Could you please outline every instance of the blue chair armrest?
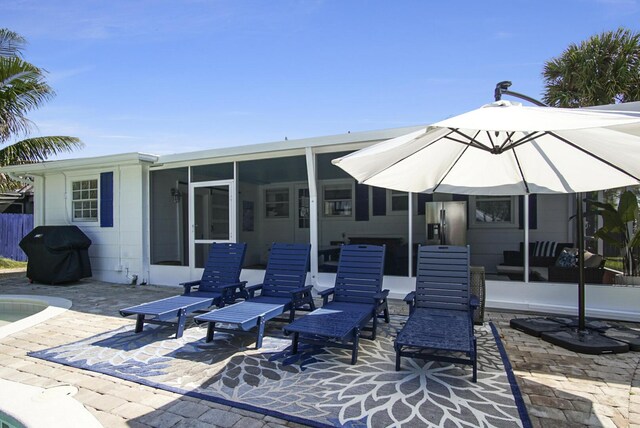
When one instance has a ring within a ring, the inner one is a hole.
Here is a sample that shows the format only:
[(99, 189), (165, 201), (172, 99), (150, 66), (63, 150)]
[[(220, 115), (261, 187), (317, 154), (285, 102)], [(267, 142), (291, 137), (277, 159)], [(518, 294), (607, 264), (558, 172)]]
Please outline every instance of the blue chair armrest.
[(469, 303), (470, 307), (469, 315), (471, 320), (471, 330), (473, 333), (473, 327), (474, 321), (473, 323), (474, 318), (474, 314), (475, 310), (479, 307), (479, 300), (477, 296), (472, 294), (471, 294)]
[(408, 304), (410, 305), (414, 303), (415, 299), (416, 292), (414, 291), (409, 293), (404, 297), (404, 301)]
[(312, 285), (308, 285), (297, 289), (291, 290), (290, 293), (295, 295), (298, 294), (302, 294), (308, 292), (312, 292), (310, 291), (314, 288), (313, 287)]
[(252, 298), (255, 296), (255, 292), (262, 289), (263, 288), (263, 284), (258, 284), (254, 285), (246, 287), (246, 291), (247, 291), (250, 298)]
[(192, 288), (199, 285), (201, 282), (201, 280), (197, 280), (195, 281), (191, 281), (178, 284), (181, 285), (184, 287), (184, 293), (182, 294), (186, 295), (190, 294)]
[(469, 303), (473, 310), (479, 307), (479, 300), (477, 296), (472, 294), (470, 297), (470, 303)]
[(321, 298), (322, 296), (323, 302), (323, 304), (327, 304), (328, 303), (328, 299), (330, 295), (335, 293), (335, 288), (331, 287), (333, 288), (331, 288), (324, 290), (323, 290), (318, 293)]
[(409, 314), (412, 314), (414, 310), (415, 304), (416, 292), (414, 291), (409, 293), (403, 299), (408, 306), (409, 308)]
[(221, 288), (228, 289), (240, 288), (241, 290), (246, 285), (246, 281), (240, 281), (242, 282), (227, 284), (220, 286)]
[(388, 298), (389, 290), (383, 290), (373, 295), (373, 297), (376, 301), (381, 302)]

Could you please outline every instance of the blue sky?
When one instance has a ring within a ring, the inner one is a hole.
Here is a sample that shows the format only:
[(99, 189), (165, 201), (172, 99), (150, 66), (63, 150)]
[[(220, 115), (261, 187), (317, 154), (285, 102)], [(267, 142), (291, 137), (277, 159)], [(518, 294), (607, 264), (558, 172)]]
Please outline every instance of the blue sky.
[(30, 41), (24, 58), (49, 71), (49, 81), (58, 96), (31, 116), (41, 135), (72, 135), (82, 138), (87, 148), (61, 157), (83, 157), (135, 151), (162, 154), (318, 136), (430, 123), (492, 102), (494, 85), (500, 80), (513, 80), (512, 90), (540, 98), (542, 90), (541, 72), (545, 61), (561, 54), (570, 42), (578, 43), (594, 34), (624, 26), (638, 32), (640, 19), (640, 0), (470, 1), (311, 1), (273, 0), (269, 1), (157, 0), (14, 0), (0, 2), (1, 26), (17, 31)]

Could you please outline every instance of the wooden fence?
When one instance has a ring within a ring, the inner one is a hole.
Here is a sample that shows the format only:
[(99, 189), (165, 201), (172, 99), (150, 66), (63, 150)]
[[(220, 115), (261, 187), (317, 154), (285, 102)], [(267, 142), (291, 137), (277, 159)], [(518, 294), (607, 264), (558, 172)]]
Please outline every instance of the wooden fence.
[(0, 216), (0, 257), (3, 257), (18, 261), (27, 261), (26, 254), (20, 249), (19, 244), (23, 237), (33, 229), (33, 214), (8, 214), (2, 213)]

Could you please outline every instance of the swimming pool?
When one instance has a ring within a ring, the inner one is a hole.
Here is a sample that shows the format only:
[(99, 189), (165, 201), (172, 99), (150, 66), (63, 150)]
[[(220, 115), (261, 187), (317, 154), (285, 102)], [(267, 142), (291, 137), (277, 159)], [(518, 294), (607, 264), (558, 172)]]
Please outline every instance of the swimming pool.
[(0, 339), (37, 324), (62, 313), (71, 307), (71, 301), (67, 299), (47, 296), (17, 295), (4, 295), (0, 294)]
[[(96, 428), (102, 426), (92, 414), (86, 410), (82, 404), (74, 399), (73, 395), (77, 392), (77, 388), (69, 385), (55, 386), (46, 389), (0, 379), (0, 428), (26, 428), (46, 426), (50, 428)], [(62, 313), (72, 306), (71, 300), (47, 296), (23, 295), (0, 295), (0, 339), (33, 326)]]
[(48, 304), (31, 299), (27, 300), (20, 300), (16, 299), (12, 300), (4, 300), (0, 299), (0, 327), (33, 315), (44, 310), (48, 307)]
[(24, 428), (24, 425), (23, 425), (13, 418), (6, 414), (1, 411), (0, 412), (0, 428)]

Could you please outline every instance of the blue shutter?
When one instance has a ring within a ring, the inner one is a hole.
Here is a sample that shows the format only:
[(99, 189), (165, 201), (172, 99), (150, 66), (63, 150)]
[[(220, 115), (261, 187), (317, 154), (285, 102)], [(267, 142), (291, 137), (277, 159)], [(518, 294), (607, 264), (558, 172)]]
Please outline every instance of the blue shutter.
[(357, 183), (356, 182), (355, 191), (355, 221), (369, 221), (369, 186)]
[(372, 211), (373, 216), (386, 216), (386, 200), (387, 190), (383, 188), (377, 187), (372, 187)]
[[(533, 194), (529, 194), (529, 230), (537, 229), (537, 195)], [(524, 196), (519, 196), (518, 201), (519, 210), (518, 208), (519, 219), (519, 229), (524, 229)]]
[(420, 215), (425, 215), (425, 206), (426, 202), (432, 202), (433, 200), (433, 194), (422, 193), (418, 193), (417, 198), (417, 214)]
[(113, 172), (105, 172), (100, 174), (100, 227), (113, 227)]

